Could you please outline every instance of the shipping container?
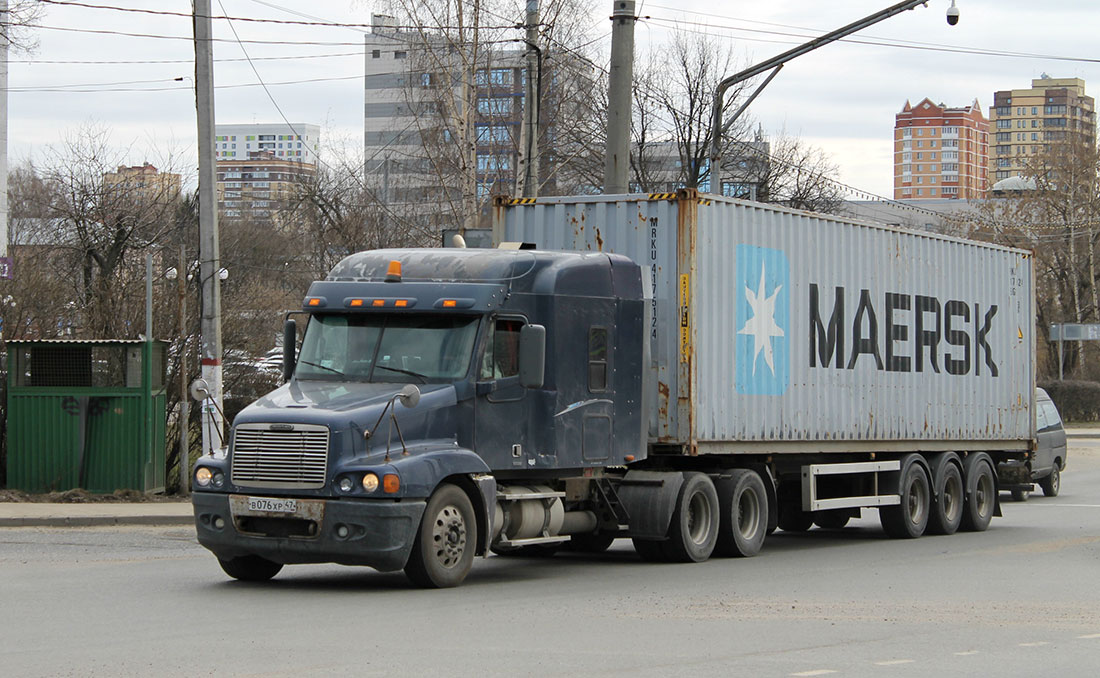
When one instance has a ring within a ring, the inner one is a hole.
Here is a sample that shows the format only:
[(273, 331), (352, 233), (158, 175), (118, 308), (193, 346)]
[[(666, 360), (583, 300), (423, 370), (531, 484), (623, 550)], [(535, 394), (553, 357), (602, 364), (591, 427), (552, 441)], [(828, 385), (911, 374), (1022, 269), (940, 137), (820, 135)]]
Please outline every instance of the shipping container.
[(539, 249), (622, 253), (642, 265), (650, 299), (648, 396), (650, 407), (650, 442), (684, 445), (697, 452), (729, 453), (879, 450), (1027, 449), (1033, 437), (1034, 372), (1033, 278), (1029, 251), (682, 190), (678, 193), (500, 200), (494, 210), (494, 239), (498, 242), (525, 242)]

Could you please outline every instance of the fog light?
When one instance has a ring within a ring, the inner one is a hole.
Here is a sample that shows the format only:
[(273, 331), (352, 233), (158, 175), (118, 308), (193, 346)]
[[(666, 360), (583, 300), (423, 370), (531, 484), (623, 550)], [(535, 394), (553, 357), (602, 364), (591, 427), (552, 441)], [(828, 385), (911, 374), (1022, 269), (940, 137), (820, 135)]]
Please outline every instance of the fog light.
[(377, 475), (373, 473), (368, 473), (363, 476), (362, 485), (365, 491), (372, 492), (378, 488), (379, 484), (379, 479)]
[(224, 474), (219, 471), (213, 474), (212, 482), (214, 487), (219, 488), (223, 487), (224, 483)]
[(201, 487), (206, 487), (210, 485), (213, 477), (213, 473), (209, 468), (203, 467), (199, 467), (195, 473), (195, 483)]
[(342, 539), (347, 537), (349, 533), (349, 528), (345, 525), (339, 525), (336, 530), (336, 535)]
[(224, 519), (219, 516), (214, 518), (213, 525), (216, 529), (220, 530), (224, 528), (225, 524)]
[(346, 493), (352, 491), (354, 484), (350, 478), (346, 477), (342, 477), (338, 482), (338, 487), (340, 491)]

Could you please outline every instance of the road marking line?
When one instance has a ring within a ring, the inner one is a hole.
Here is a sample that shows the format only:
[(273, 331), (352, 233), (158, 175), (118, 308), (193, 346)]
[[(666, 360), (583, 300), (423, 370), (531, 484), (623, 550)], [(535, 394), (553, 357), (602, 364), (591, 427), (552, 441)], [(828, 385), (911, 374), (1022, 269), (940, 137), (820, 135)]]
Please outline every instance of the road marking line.
[(959, 656), (969, 656), (976, 655), (980, 653), (979, 651), (965, 651), (961, 652), (955, 652), (954, 655)]
[(1043, 641), (1036, 641), (1038, 642), (1020, 643), (1019, 646), (1022, 647), (1037, 647), (1047, 645), (1049, 644), (1049, 642)]
[(837, 673), (837, 671), (828, 669), (820, 669), (818, 670), (813, 670), (796, 673), (788, 674), (792, 676), (803, 677), (817, 676), (830, 674)]
[(1040, 502), (1034, 504), (1035, 506), (1056, 507), (1065, 507), (1088, 508), (1100, 508), (1100, 504), (1066, 504), (1062, 503), (1058, 504), (1051, 504), (1047, 503), (1045, 504)]
[(1100, 639), (1100, 633), (1095, 634), (1085, 635), (1079, 636), (1076, 638), (1080, 639)]
[(875, 662), (876, 665), (883, 666), (900, 665), (902, 664), (913, 663), (916, 661), (912, 659), (898, 659), (896, 660), (889, 660), (885, 661)]

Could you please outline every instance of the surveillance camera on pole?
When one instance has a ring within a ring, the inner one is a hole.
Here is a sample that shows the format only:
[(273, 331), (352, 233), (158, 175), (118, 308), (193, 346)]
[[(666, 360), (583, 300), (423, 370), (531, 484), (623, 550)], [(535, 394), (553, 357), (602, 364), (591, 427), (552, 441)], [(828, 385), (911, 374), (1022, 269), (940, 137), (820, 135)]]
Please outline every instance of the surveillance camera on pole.
[(959, 22), (960, 12), (955, 3), (955, 0), (952, 0), (951, 6), (947, 9), (946, 16), (946, 20), (949, 25), (954, 26)]

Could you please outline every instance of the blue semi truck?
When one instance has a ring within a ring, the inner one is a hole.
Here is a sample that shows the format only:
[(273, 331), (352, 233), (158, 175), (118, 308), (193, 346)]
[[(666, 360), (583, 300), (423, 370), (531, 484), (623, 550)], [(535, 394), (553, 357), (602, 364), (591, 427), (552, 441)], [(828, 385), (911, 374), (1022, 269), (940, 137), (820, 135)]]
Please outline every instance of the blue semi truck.
[[(285, 384), (243, 410), (234, 420), (226, 456), (203, 456), (192, 471), (197, 536), (232, 578), (270, 579), (286, 564), (330, 562), (404, 571), (417, 586), (446, 587), (461, 583), (481, 554), (551, 555), (558, 547), (601, 552), (617, 538), (630, 538), (643, 560), (700, 562), (714, 555), (755, 556), (772, 530), (839, 529), (864, 508), (876, 508), (889, 535), (906, 538), (986, 528), (998, 510), (998, 482), (1025, 478), (1034, 444), (1030, 258), (1026, 252), (687, 193), (501, 204), (497, 238), (512, 236), (575, 249), (405, 249), (353, 253), (311, 286), (302, 304), (309, 319), (297, 351), (295, 321), (288, 321), (284, 341)], [(844, 261), (826, 262), (829, 247), (805, 247), (823, 228), (840, 236), (857, 233), (864, 278)], [(921, 265), (968, 255), (974, 278), (924, 277)], [(545, 229), (550, 219), (577, 240), (565, 243)], [(592, 216), (611, 200), (620, 216)], [(906, 268), (889, 262), (911, 247)], [(699, 212), (716, 204), (723, 210), (705, 219)], [(638, 224), (612, 223), (625, 213)]]

